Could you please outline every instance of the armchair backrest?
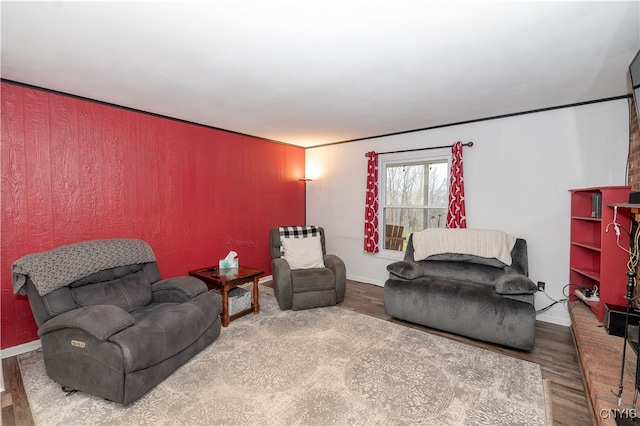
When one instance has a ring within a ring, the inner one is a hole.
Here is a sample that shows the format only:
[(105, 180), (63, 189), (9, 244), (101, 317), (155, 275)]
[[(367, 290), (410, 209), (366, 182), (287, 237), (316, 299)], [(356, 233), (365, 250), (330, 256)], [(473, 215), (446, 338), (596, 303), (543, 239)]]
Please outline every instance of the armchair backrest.
[(134, 264), (107, 269), (84, 277), (64, 287), (59, 288), (41, 297), (30, 278), (27, 278), (26, 287), (28, 297), (35, 320), (39, 327), (45, 322), (58, 315), (84, 306), (99, 305), (112, 305), (117, 306), (129, 312), (151, 303), (151, 284), (160, 280), (160, 272), (156, 262), (150, 262), (142, 264)]
[[(283, 253), (281, 249), (282, 245), (280, 237), (280, 233), (279, 228), (274, 228), (270, 230), (270, 240), (271, 258), (276, 259), (282, 257)], [(317, 227), (320, 233), (322, 249), (323, 255), (326, 255), (325, 238), (325, 233), (323, 227)]]

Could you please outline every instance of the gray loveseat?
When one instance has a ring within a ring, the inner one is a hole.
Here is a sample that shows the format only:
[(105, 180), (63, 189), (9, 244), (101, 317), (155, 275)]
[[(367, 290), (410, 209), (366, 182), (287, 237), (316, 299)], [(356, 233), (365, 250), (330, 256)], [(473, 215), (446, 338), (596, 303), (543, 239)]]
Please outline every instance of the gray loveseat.
[(47, 374), (66, 389), (78, 390), (126, 405), (139, 398), (216, 339), (221, 331), (220, 313), (221, 301), (220, 296), (208, 290), (203, 282), (193, 277), (179, 277), (162, 280), (152, 249), (142, 240), (113, 239), (89, 241), (61, 247), (45, 252), (25, 256), (13, 264), (14, 289), (16, 293), (27, 293), (37, 325)]
[(508, 266), (494, 259), (481, 258), (473, 255), (450, 253), (436, 255), (416, 262), (414, 258), (413, 233), (409, 239), (404, 261), (388, 264), (389, 277), (384, 286), (384, 306), (387, 314), (399, 319), (456, 334), (523, 350), (530, 350), (534, 347), (535, 335), (535, 318), (534, 297), (537, 287), (528, 277), (527, 245), (525, 240), (517, 238), (511, 253), (512, 263)]

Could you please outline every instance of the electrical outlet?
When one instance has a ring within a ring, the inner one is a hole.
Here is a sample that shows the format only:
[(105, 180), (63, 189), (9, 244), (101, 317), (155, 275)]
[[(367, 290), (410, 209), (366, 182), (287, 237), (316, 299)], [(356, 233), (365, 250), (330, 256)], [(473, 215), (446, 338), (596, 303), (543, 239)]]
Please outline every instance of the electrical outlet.
[(546, 283), (541, 281), (537, 281), (538, 291), (545, 291), (545, 289)]

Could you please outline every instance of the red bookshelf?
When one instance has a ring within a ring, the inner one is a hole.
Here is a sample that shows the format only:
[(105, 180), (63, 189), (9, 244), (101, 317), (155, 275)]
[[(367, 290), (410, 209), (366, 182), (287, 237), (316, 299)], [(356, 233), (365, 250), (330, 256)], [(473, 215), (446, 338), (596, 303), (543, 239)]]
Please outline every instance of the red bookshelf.
[[(628, 232), (630, 228), (630, 215), (629, 209), (616, 208), (611, 205), (629, 202), (630, 186), (609, 186), (571, 190), (570, 259), (569, 294), (570, 300), (577, 300), (573, 291), (581, 286), (592, 289), (597, 285), (600, 301), (584, 301), (597, 316), (599, 322), (603, 322), (604, 304), (626, 306), (626, 301), (627, 263), (630, 255), (617, 245), (627, 249), (631, 246)], [(617, 209), (617, 222), (623, 227), (618, 240), (612, 222)], [(601, 197), (597, 203), (600, 207), (599, 218), (594, 203), (594, 197)]]

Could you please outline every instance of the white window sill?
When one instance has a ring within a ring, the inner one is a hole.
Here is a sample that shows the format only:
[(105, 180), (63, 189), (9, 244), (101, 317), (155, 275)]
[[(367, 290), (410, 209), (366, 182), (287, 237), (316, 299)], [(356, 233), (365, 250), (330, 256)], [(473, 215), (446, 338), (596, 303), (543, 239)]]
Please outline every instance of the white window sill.
[(395, 261), (400, 261), (404, 260), (404, 255), (406, 254), (402, 251), (390, 250), (382, 250), (380, 251), (373, 256), (381, 259), (385, 259)]

